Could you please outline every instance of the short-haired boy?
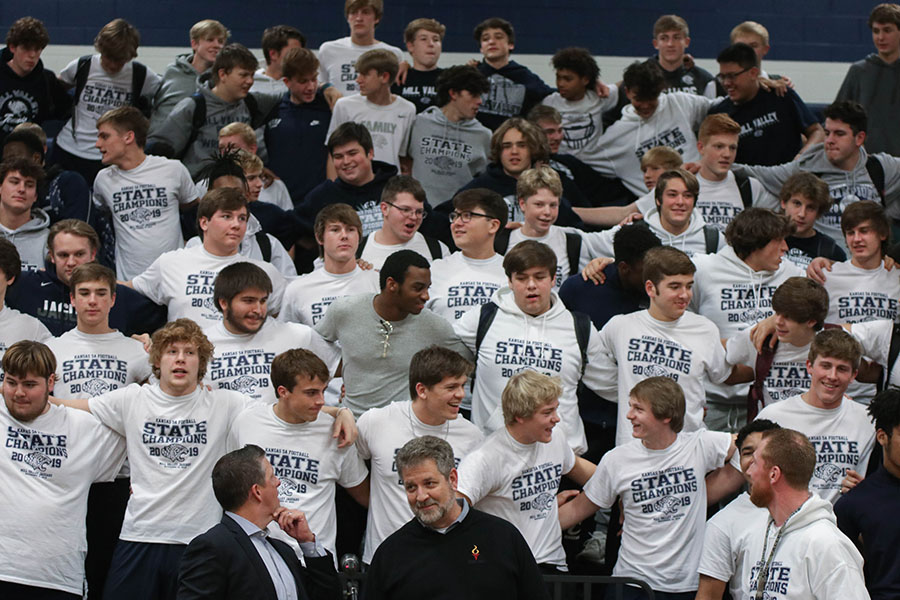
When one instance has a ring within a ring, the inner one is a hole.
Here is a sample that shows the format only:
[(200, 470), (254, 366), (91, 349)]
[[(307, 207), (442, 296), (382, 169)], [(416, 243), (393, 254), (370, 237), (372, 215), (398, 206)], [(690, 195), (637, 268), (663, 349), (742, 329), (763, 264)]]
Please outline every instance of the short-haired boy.
[(650, 59), (661, 66), (666, 82), (666, 93), (677, 91), (716, 98), (716, 82), (711, 73), (693, 64), (689, 66), (685, 66), (685, 52), (690, 44), (690, 34), (687, 22), (679, 15), (670, 14), (660, 16), (653, 25), (653, 46), (659, 53)]
[(392, 86), (391, 91), (414, 104), (418, 114), (433, 106), (441, 106), (436, 100), (438, 96), (437, 87), (437, 80), (443, 70), (437, 66), (442, 50), (442, 42), (446, 32), (446, 27), (436, 20), (429, 18), (419, 18), (410, 22), (404, 30), (404, 39), (407, 49), (413, 60), (412, 66), (407, 70), (404, 81), (396, 83)]
[(350, 29), (350, 36), (326, 42), (319, 47), (318, 58), (320, 62), (319, 77), (321, 83), (333, 85), (344, 97), (359, 93), (357, 78), (356, 62), (363, 53), (375, 49), (384, 49), (395, 55), (398, 62), (403, 58), (401, 49), (375, 39), (375, 28), (382, 19), (384, 10), (383, 0), (344, 0), (344, 14)]
[(281, 93), (285, 91), (282, 66), (284, 56), (291, 48), (306, 48), (306, 38), (297, 28), (287, 25), (276, 25), (265, 29), (262, 36), (261, 45), (265, 61), (265, 67), (261, 67), (254, 73), (254, 83), (250, 90), (260, 92)]
[(177, 103), (197, 91), (199, 84), (199, 76), (209, 70), (219, 52), (225, 45), (231, 33), (221, 22), (211, 19), (204, 19), (194, 24), (189, 31), (191, 52), (177, 55), (174, 62), (167, 66), (153, 101), (153, 112), (150, 118), (150, 130), (155, 131), (166, 119)]
[(512, 24), (501, 18), (495, 17), (484, 20), (475, 27), (473, 34), (475, 41), (479, 43), (483, 60), (478, 63), (477, 68), (490, 81), (490, 90), (483, 98), (483, 103), (476, 118), (493, 132), (506, 120), (511, 117), (524, 117), (536, 105), (554, 91), (528, 68), (510, 59), (510, 54), (515, 46), (515, 34)]
[(868, 22), (876, 52), (851, 65), (837, 94), (836, 101), (851, 100), (861, 103), (867, 114), (870, 126), (867, 131), (866, 150), (871, 153), (884, 152), (893, 155), (900, 155), (900, 128), (895, 117), (898, 83), (892, 78), (885, 78), (889, 73), (893, 73), (900, 55), (900, 5), (893, 3), (882, 3), (874, 7), (870, 13)]
[(0, 138), (5, 138), (17, 125), (28, 122), (40, 124), (48, 120), (66, 118), (72, 101), (66, 90), (51, 70), (45, 69), (40, 57), (50, 40), (46, 27), (40, 20), (32, 17), (21, 17), (11, 25), (6, 37), (6, 46), (0, 54), (0, 87), (3, 91), (0, 107)]
[(150, 104), (161, 82), (160, 77), (150, 69), (134, 60), (140, 41), (140, 34), (135, 27), (123, 19), (117, 18), (103, 26), (93, 41), (98, 54), (81, 57), (70, 62), (59, 74), (60, 81), (66, 86), (75, 88), (73, 114), (56, 137), (55, 156), (51, 159), (67, 169), (77, 171), (83, 175), (88, 184), (92, 184), (98, 171), (103, 167), (99, 150), (95, 146), (97, 135), (96, 120), (109, 110), (130, 104), (141, 109), (145, 116), (149, 114)]
[(411, 130), (415, 119), (416, 110), (413, 104), (401, 97), (391, 93), (391, 83), (395, 80), (399, 64), (395, 55), (388, 50), (378, 49), (365, 52), (356, 60), (357, 80), (359, 94), (342, 98), (335, 104), (327, 135), (331, 135), (341, 124), (351, 121), (364, 124), (372, 136), (375, 148), (375, 159), (392, 165), (400, 169), (403, 162), (403, 172), (408, 172), (409, 167), (406, 161)]
[(785, 255), (786, 259), (805, 269), (813, 259), (820, 256), (838, 262), (846, 260), (846, 254), (833, 238), (813, 229), (817, 220), (830, 210), (832, 201), (827, 184), (814, 174), (809, 172), (798, 172), (787, 179), (782, 187), (779, 197), (782, 212), (789, 218), (794, 226), (794, 232), (786, 238), (789, 249)]
[(602, 113), (615, 108), (619, 99), (619, 91), (617, 86), (611, 84), (608, 97), (600, 98), (595, 90), (600, 77), (600, 70), (590, 51), (584, 48), (570, 47), (556, 51), (552, 59), (552, 65), (556, 73), (557, 91), (545, 97), (541, 103), (558, 109), (562, 117), (563, 138), (560, 144), (560, 152), (573, 155), (589, 164), (601, 150), (598, 144), (599, 135), (603, 133)]
[(577, 456), (568, 445), (563, 431), (552, 431), (561, 420), (557, 413), (562, 386), (558, 378), (527, 369), (511, 376), (502, 392), (502, 406), (504, 426), (489, 436), (480, 446), (465, 457), (460, 465), (458, 493), (475, 508), (505, 519), (517, 526), (527, 541), (539, 566), (547, 573), (567, 571), (556, 498), (563, 474), (580, 486), (594, 473), (595, 464)]
[(0, 236), (14, 242), (24, 269), (35, 271), (43, 269), (50, 223), (48, 213), (33, 205), (37, 202), (38, 187), (44, 181), (44, 170), (29, 159), (19, 157), (4, 160), (0, 165)]
[(624, 518), (621, 547), (612, 575), (642, 579), (657, 593), (673, 599), (692, 598), (698, 586), (697, 568), (701, 557), (706, 519), (707, 498), (705, 474), (725, 465), (735, 452), (731, 434), (711, 431), (684, 431), (686, 412), (686, 396), (678, 382), (667, 376), (649, 376), (638, 383), (629, 390), (627, 420), (621, 427), (631, 434), (627, 441), (605, 454), (581, 494), (559, 509), (561, 526), (565, 528), (579, 522), (600, 508), (611, 508), (620, 497)]

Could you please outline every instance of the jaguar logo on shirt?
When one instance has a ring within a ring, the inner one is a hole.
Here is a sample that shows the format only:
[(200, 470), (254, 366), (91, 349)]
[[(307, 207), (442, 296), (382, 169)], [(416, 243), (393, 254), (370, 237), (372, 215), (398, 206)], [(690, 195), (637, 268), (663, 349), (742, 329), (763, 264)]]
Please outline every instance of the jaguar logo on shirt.
[(134, 223), (138, 225), (142, 225), (146, 223), (151, 220), (153, 216), (153, 212), (149, 209), (142, 207), (140, 207), (135, 209), (129, 213), (129, 220)]
[(198, 421), (194, 419), (171, 419), (159, 417), (152, 421), (148, 421), (143, 424), (141, 441), (147, 448), (149, 456), (159, 459), (159, 466), (168, 469), (186, 469), (191, 467), (193, 463), (192, 458), (199, 457), (201, 449), (207, 444), (208, 424), (205, 420)]
[(160, 449), (159, 454), (173, 462), (179, 463), (183, 463), (188, 453), (188, 448), (180, 444), (171, 444)]
[(255, 393), (257, 385), (260, 383), (256, 378), (248, 375), (244, 375), (237, 378), (233, 381), (229, 383), (223, 383), (220, 387), (231, 389), (246, 394), (251, 394)]
[(83, 392), (88, 393), (92, 397), (98, 396), (111, 390), (112, 386), (107, 382), (101, 379), (94, 378), (87, 381), (82, 385)]
[(825, 464), (817, 465), (814, 471), (814, 476), (826, 482), (835, 482), (842, 474), (844, 470), (836, 465), (829, 463)]
[(43, 473), (52, 462), (50, 458), (42, 452), (36, 451), (28, 453), (25, 457), (24, 462), (35, 471)]
[(653, 507), (656, 511), (661, 512), (665, 515), (668, 515), (676, 513), (681, 503), (679, 499), (672, 496), (667, 496), (656, 501), (653, 505)]

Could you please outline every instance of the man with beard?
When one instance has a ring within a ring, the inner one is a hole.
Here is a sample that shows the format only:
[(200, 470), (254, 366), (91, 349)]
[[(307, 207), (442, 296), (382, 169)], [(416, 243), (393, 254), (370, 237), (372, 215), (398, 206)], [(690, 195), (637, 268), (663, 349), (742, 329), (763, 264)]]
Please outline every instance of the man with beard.
[(336, 350), (326, 342), (309, 326), (297, 323), (278, 323), (267, 319), (267, 303), (272, 290), (271, 280), (263, 269), (252, 263), (242, 262), (226, 266), (215, 279), (213, 297), (216, 308), (223, 314), (223, 320), (206, 328), (204, 332), (215, 347), (206, 382), (214, 388), (231, 389), (242, 393), (258, 402), (271, 404), (275, 398), (270, 378), (271, 364), (276, 355), (294, 348), (308, 349), (324, 360), (330, 373), (334, 373), (339, 360)]
[(830, 503), (809, 491), (810, 480), (817, 465), (816, 451), (809, 439), (797, 431), (786, 429), (764, 431), (762, 441), (753, 454), (753, 461), (747, 470), (750, 486), (750, 499), (756, 506), (765, 507), (770, 515), (764, 532), (760, 529), (747, 538), (742, 573), (748, 573), (740, 588), (742, 597), (841, 599), (868, 599), (862, 571), (862, 558), (850, 540), (837, 528)]
[[(386, 540), (376, 553), (368, 571), (364, 593), (367, 600), (465, 597), (474, 600), (499, 598), (518, 599), (544, 599), (549, 598), (533, 556), (521, 534), (508, 522), (471, 508), (464, 501), (455, 498), (457, 479), (452, 448), (447, 442), (433, 436), (424, 436), (408, 441), (396, 455), (397, 468), (415, 517)], [(433, 569), (439, 565), (441, 576)]]

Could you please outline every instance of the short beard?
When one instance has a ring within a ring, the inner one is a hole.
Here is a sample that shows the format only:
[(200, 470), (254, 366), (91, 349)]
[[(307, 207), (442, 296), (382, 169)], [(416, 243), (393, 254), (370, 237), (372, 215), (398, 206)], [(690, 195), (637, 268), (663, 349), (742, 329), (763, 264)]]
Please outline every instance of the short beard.
[(753, 486), (751, 485), (749, 493), (749, 498), (754, 505), (761, 508), (767, 507), (775, 494), (770, 486), (762, 490), (760, 486)]
[(455, 498), (451, 497), (446, 504), (441, 505), (432, 499), (426, 502), (425, 505), (437, 505), (438, 509), (434, 510), (425, 511), (419, 507), (418, 503), (413, 509), (413, 511), (417, 519), (422, 523), (429, 526), (440, 520), (452, 509)]

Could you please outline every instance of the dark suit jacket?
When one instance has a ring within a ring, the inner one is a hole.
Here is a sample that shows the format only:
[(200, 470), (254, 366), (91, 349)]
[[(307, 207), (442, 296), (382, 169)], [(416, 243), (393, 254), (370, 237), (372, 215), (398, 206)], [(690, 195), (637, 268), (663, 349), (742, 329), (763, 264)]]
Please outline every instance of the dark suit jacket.
[[(212, 599), (255, 600), (276, 600), (276, 594), (274, 585), (267, 569), (250, 539), (237, 523), (227, 515), (223, 515), (222, 521), (190, 542), (181, 559), (177, 596), (177, 600)], [(297, 595), (300, 600), (340, 600), (340, 586), (330, 553), (325, 557), (305, 558), (306, 568), (302, 566), (291, 547), (283, 542), (269, 538), (271, 543), (290, 568), (297, 584)]]

